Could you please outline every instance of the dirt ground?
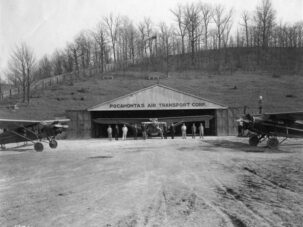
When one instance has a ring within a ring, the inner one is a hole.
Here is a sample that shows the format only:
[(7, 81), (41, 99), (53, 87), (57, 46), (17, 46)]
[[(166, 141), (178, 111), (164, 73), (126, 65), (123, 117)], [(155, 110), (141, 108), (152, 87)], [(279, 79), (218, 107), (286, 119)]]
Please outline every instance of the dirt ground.
[(118, 141), (98, 140), (69, 140), (59, 141), (59, 149), (51, 150), (47, 147), (43, 153), (34, 152), (31, 147), (0, 151), (0, 226), (171, 226), (284, 226), (303, 226), (303, 139), (291, 139), (282, 144), (278, 150), (267, 149), (263, 143), (255, 149), (247, 145), (247, 138), (227, 137), (207, 137), (203, 140), (188, 138), (184, 140), (180, 138), (163, 140), (159, 139)]

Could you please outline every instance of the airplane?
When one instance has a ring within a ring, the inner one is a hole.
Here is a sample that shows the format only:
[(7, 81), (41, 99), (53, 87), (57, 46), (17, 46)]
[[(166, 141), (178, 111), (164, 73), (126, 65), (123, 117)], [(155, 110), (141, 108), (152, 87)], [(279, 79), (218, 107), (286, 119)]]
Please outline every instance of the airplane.
[(172, 123), (174, 127), (187, 122), (198, 122), (205, 121), (207, 126), (208, 124), (209, 126), (209, 121), (214, 117), (210, 115), (202, 115), (200, 116), (178, 116), (172, 117), (150, 118), (98, 118), (94, 119), (94, 122), (100, 124), (123, 124), (133, 128), (137, 125), (142, 127), (138, 127), (138, 131), (142, 131), (143, 126), (146, 130), (146, 131), (149, 136), (156, 136), (161, 134), (160, 130), (163, 130), (165, 124), (165, 127), (166, 125), (168, 131), (170, 130)]
[(69, 119), (47, 120), (42, 121), (36, 120), (28, 120), (6, 119), (0, 119), (0, 128), (2, 129), (0, 132), (0, 141), (1, 149), (5, 149), (5, 145), (11, 143), (26, 142), (28, 141), (33, 143), (35, 151), (42, 152), (44, 148), (42, 143), (48, 141), (50, 148), (55, 149), (59, 145), (55, 139), (56, 135), (61, 133), (69, 127), (66, 123), (70, 121)]
[[(281, 113), (268, 113), (256, 115), (252, 116), (248, 114), (238, 120), (243, 122), (243, 129), (248, 129), (252, 133), (249, 139), (249, 144), (252, 146), (256, 146), (263, 141), (267, 139), (267, 146), (270, 148), (276, 148), (288, 138), (303, 138), (303, 112), (283, 112)], [(283, 141), (279, 141), (277, 137), (284, 137)]]

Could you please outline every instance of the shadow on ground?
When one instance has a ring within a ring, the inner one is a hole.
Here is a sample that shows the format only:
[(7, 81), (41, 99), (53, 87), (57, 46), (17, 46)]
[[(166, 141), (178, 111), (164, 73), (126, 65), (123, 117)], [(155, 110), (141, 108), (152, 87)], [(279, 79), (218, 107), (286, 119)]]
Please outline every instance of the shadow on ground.
[(29, 148), (25, 149), (21, 148), (23, 149), (19, 148), (13, 148), (15, 147), (11, 148), (8, 148), (0, 150), (0, 152), (23, 152), (34, 151), (34, 149)]
[(288, 151), (276, 149), (271, 149), (265, 146), (260, 145), (256, 147), (250, 146), (250, 145), (245, 143), (227, 140), (204, 140), (204, 142), (205, 142), (212, 145), (212, 146), (225, 148), (232, 149), (236, 151), (249, 152), (255, 152), (255, 153), (259, 152), (278, 153), (293, 153)]
[(113, 158), (113, 156), (94, 156), (90, 157), (87, 158), (91, 159), (104, 159)]

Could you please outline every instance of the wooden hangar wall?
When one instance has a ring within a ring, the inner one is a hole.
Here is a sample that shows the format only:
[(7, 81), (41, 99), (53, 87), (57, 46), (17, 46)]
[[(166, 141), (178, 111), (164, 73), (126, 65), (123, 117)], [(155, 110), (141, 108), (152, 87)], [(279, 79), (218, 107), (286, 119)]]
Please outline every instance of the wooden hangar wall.
[[(67, 110), (66, 115), (71, 121), (69, 127), (67, 131), (67, 138), (76, 138), (80, 139), (85, 138), (94, 138), (93, 132), (92, 113), (86, 110)], [(228, 136), (237, 135), (237, 124), (236, 119), (238, 119), (241, 114), (239, 108), (229, 108), (225, 109), (215, 110), (215, 122), (216, 136)]]
[(66, 113), (67, 118), (71, 120), (69, 124), (69, 128), (67, 130), (67, 138), (73, 139), (76, 138), (80, 139), (85, 138), (91, 138), (92, 136), (92, 126), (91, 113), (86, 110), (67, 110)]
[(236, 120), (240, 118), (242, 114), (243, 109), (241, 108), (230, 108), (230, 107), (227, 109), (222, 109), (216, 110), (216, 124), (217, 136), (233, 136), (238, 135), (238, 124)]

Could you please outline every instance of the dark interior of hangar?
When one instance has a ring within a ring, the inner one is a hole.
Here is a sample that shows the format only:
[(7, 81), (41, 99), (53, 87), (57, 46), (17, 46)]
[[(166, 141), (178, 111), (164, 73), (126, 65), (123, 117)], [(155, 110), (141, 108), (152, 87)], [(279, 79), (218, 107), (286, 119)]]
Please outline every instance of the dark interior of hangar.
[[(156, 118), (189, 116), (193, 116), (210, 115), (215, 117), (209, 121), (209, 124), (204, 121), (186, 122), (187, 130), (187, 134), (191, 135), (191, 127), (194, 122), (197, 128), (201, 122), (204, 126), (204, 134), (210, 136), (216, 135), (216, 129), (215, 110), (210, 109), (206, 109), (202, 110), (193, 109), (191, 110), (148, 110), (126, 111), (91, 111), (92, 127), (92, 136), (95, 138), (107, 138), (107, 130), (108, 124), (99, 124), (94, 122), (94, 119), (99, 118), (147, 118), (145, 119)], [(175, 128), (176, 132), (176, 136), (181, 136), (181, 124)], [(128, 137), (133, 137), (133, 130), (129, 127), (128, 133)], [(122, 126), (124, 125), (119, 124), (120, 133), (122, 137)], [(140, 132), (138, 136), (143, 136)], [(112, 129), (115, 125), (111, 125)]]

